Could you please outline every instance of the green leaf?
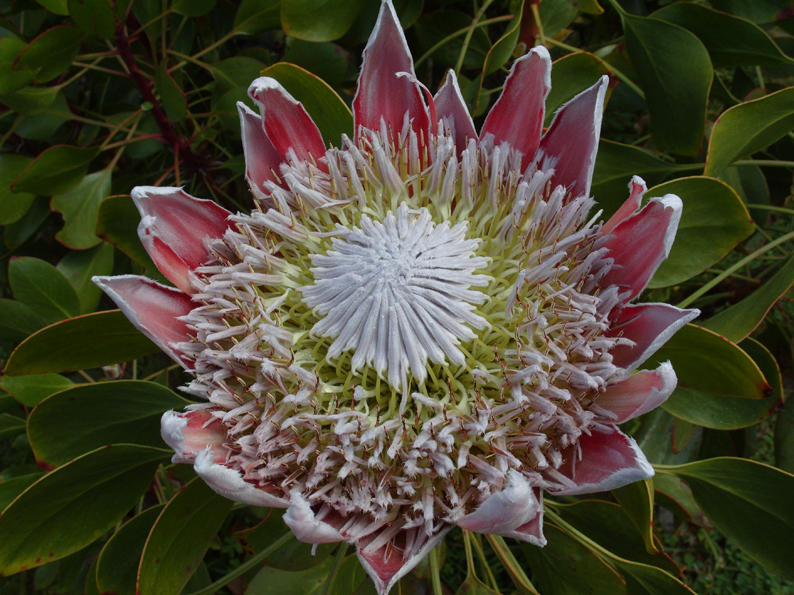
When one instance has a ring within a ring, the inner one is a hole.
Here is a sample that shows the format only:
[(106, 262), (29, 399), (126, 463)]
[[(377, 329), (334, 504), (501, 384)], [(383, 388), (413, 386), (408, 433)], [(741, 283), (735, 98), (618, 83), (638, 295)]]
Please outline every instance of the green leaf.
[(38, 4), (44, 7), (51, 12), (60, 15), (64, 15), (64, 16), (68, 14), (67, 1), (65, 0), (35, 0)]
[(168, 459), (169, 453), (164, 450), (134, 445), (114, 445), (95, 450), (49, 473), (34, 483), (10, 504), (0, 517), (0, 532), (4, 537), (0, 544), (0, 574), (8, 575), (62, 558), (81, 549), (96, 540), (120, 521), (147, 488), (158, 465)]
[(137, 595), (136, 590), (137, 574), (141, 555), (143, 548), (152, 526), (162, 510), (162, 504), (145, 510), (128, 521), (113, 534), (101, 550), (97, 560), (96, 577), (97, 586), (100, 593), (113, 593), (117, 595)]
[(32, 162), (31, 158), (16, 154), (0, 154), (0, 225), (6, 225), (19, 220), (29, 209), (35, 197), (32, 193), (15, 193), (11, 191), (10, 186), (12, 182)]
[(326, 143), (338, 146), (342, 133), (346, 134), (352, 138), (353, 132), (353, 122), (352, 113), (349, 108), (329, 85), (311, 73), (293, 64), (285, 63), (277, 63), (263, 70), (261, 75), (271, 77), (279, 81), (289, 93), (301, 102), (320, 130)]
[(765, 23), (777, 20), (779, 16), (785, 9), (790, 8), (790, 0), (711, 0), (711, 4), (718, 9), (758, 23)]
[(252, 578), (244, 595), (282, 595), (286, 593), (298, 593), (309, 595), (320, 592), (331, 572), (334, 560), (330, 558), (319, 565), (301, 571), (288, 571), (264, 567)]
[(25, 431), (25, 419), (6, 413), (0, 413), (0, 440), (15, 436)]
[(625, 584), (620, 574), (600, 556), (587, 546), (552, 523), (546, 522), (543, 529), (548, 544), (542, 548), (522, 543), (520, 547), (528, 561), (531, 569), (533, 582), (544, 595), (579, 595), (583, 593), (601, 593), (613, 595), (619, 595), (626, 592)]
[(52, 395), (40, 402), (28, 416), (28, 436), (31, 447), (37, 459), (56, 466), (105, 444), (124, 443), (152, 446), (163, 446), (160, 434), (160, 416), (169, 409), (180, 409), (189, 403), (164, 386), (155, 383), (133, 380), (80, 384)]
[(545, 0), (539, 4), (539, 10), (544, 33), (548, 37), (554, 37), (573, 22), (577, 14), (576, 2), (572, 0)]
[(49, 196), (66, 192), (78, 183), (84, 176), (89, 164), (100, 152), (94, 148), (63, 145), (55, 145), (47, 149), (37, 156), (33, 161), (12, 184), (12, 191), (17, 192), (30, 192), (36, 194)]
[(755, 229), (749, 214), (741, 199), (731, 187), (719, 180), (702, 176), (675, 179), (649, 189), (646, 196), (653, 197), (670, 193), (678, 195), (683, 200), (683, 211), (673, 247), (668, 258), (663, 262), (649, 283), (650, 288), (671, 286), (686, 280), (705, 270), (723, 258), (740, 242), (749, 236)]
[(755, 100), (746, 102), (732, 107), (722, 113), (713, 126), (710, 137), (704, 174), (716, 177), (720, 177), (725, 168), (740, 159), (764, 149), (788, 133), (794, 126), (794, 87), (789, 87)]
[(199, 478), (194, 478), (168, 502), (155, 522), (144, 547), (139, 569), (137, 590), (142, 593), (156, 593), (164, 595), (179, 595), (200, 563), (211, 542), (233, 505), (232, 501), (219, 495), (212, 490)]
[(57, 374), (42, 374), (22, 377), (5, 376), (0, 379), (0, 385), (19, 402), (28, 407), (33, 407), (46, 397), (60, 391), (73, 386), (73, 382), (64, 376)]
[(137, 233), (137, 227), (140, 219), (140, 215), (129, 195), (108, 196), (99, 206), (95, 231), (97, 235), (117, 248), (131, 259), (141, 265), (149, 276), (161, 279), (156, 267), (142, 245)]
[(689, 485), (698, 504), (715, 527), (751, 557), (768, 569), (789, 580), (794, 579), (794, 568), (791, 564), (792, 554), (791, 536), (794, 532), (794, 476), (770, 466), (750, 460), (727, 457), (719, 457), (678, 466), (664, 467), (658, 471), (682, 477)]
[(698, 326), (689, 324), (685, 326), (653, 356), (652, 361), (657, 362), (671, 360), (678, 378), (678, 385), (669, 399), (662, 405), (664, 409), (677, 417), (701, 426), (718, 429), (735, 429), (751, 425), (767, 416), (776, 405), (767, 382), (757, 364), (738, 346), (717, 334)]
[(85, 32), (89, 34), (103, 39), (113, 37), (115, 30), (115, 16), (110, 4), (107, 0), (68, 0), (68, 6), (69, 14), (78, 26)]
[(79, 301), (76, 293), (68, 281), (58, 269), (45, 261), (31, 257), (17, 257), (12, 259), (9, 265), (9, 283), (16, 299), (24, 303), (45, 320), (54, 321), (73, 316), (79, 312)]
[(241, 0), (235, 16), (233, 29), (238, 33), (251, 35), (266, 30), (278, 29), (281, 23), (280, 18), (281, 0)]
[(685, 29), (658, 19), (642, 17), (621, 13), (627, 51), (637, 72), (640, 85), (645, 93), (653, 138), (656, 145), (663, 150), (685, 155), (698, 155), (704, 132), (706, 105), (713, 74), (712, 66), (706, 49), (697, 37)]
[(675, 169), (675, 165), (664, 161), (647, 151), (633, 146), (606, 140), (600, 140), (594, 171), (592, 193), (598, 202), (598, 207), (604, 209), (607, 216), (617, 210), (629, 196), (628, 185), (633, 175), (638, 175), (644, 178), (647, 183), (654, 184), (669, 176)]
[(285, 34), (308, 41), (330, 41), (340, 38), (348, 31), (364, 4), (364, 0), (348, 0), (344, 3), (340, 3), (334, 0), (281, 0), (281, 24)]
[(42, 198), (36, 198), (33, 202), (28, 210), (20, 220), (8, 225), (4, 229), (4, 242), (9, 251), (14, 251), (30, 239), (39, 229), (47, 219), (50, 213), (46, 199)]
[(159, 350), (154, 344), (135, 328), (119, 310), (111, 310), (76, 317), (53, 324), (38, 331), (19, 344), (8, 359), (4, 371), (8, 375), (26, 375), (70, 371), (93, 368), (139, 358)]
[(557, 109), (580, 92), (588, 88), (597, 82), (602, 75), (611, 73), (609, 65), (596, 55), (583, 51), (565, 55), (559, 59), (554, 61), (551, 73), (551, 88), (546, 100), (546, 107), (545, 120), (548, 125)]
[(642, 537), (647, 552), (654, 555), (658, 550), (653, 539), (653, 511), (654, 505), (653, 486), (650, 480), (634, 482), (616, 490), (612, 490), (612, 494), (629, 517)]
[(58, 25), (43, 32), (30, 42), (20, 53), (17, 60), (16, 68), (36, 71), (35, 79), (41, 83), (47, 82), (55, 78), (69, 68), (80, 49), (84, 38), (77, 28), (71, 25)]
[(773, 276), (751, 294), (705, 321), (703, 326), (736, 342), (740, 341), (747, 337), (759, 326), (773, 306), (787, 293), (794, 283), (794, 256), (791, 256), (786, 262)]
[(216, 0), (176, 0), (174, 3), (174, 10), (178, 13), (190, 17), (196, 17), (205, 15), (213, 9), (216, 3)]
[(633, 435), (641, 449), (651, 463), (676, 464), (688, 462), (697, 457), (702, 437), (703, 429), (699, 427), (682, 450), (675, 451), (672, 441), (676, 423), (679, 420), (660, 407), (641, 417), (640, 427)]
[(111, 171), (109, 168), (86, 175), (79, 183), (64, 194), (53, 197), (51, 203), (52, 209), (61, 213), (64, 220), (64, 226), (55, 236), (61, 243), (74, 250), (83, 250), (96, 245), (102, 241), (94, 234), (100, 204), (110, 192), (111, 186)]
[[(291, 536), (288, 542), (267, 557), (264, 562), (269, 567), (292, 572), (306, 569), (315, 566), (327, 558), (336, 544), (323, 544), (318, 546), (314, 552), (311, 544), (304, 543)], [(237, 535), (246, 548), (258, 552), (265, 550), (285, 535), (285, 524), (280, 511), (273, 511), (267, 518), (253, 528), (241, 531)]]
[[(683, 480), (673, 475), (661, 473), (656, 473), (652, 479), (653, 486), (656, 493), (660, 496), (661, 504), (666, 506), (667, 500), (680, 509), (689, 521), (704, 527), (707, 522), (702, 512), (695, 501), (690, 488)], [(673, 510), (672, 506), (668, 506), (669, 510)]]
[(105, 242), (101, 245), (89, 250), (69, 252), (58, 264), (56, 268), (63, 273), (78, 295), (81, 314), (86, 314), (94, 311), (99, 303), (102, 293), (100, 289), (90, 280), (94, 275), (109, 275), (113, 272), (114, 252), (113, 247)]
[(6, 341), (15, 342), (38, 330), (46, 325), (47, 321), (37, 314), (29, 307), (21, 302), (7, 299), (0, 299), (0, 339)]
[(26, 87), (13, 93), (2, 96), (2, 101), (22, 115), (15, 131), (21, 138), (50, 142), (53, 134), (66, 122), (73, 120), (74, 115), (70, 110), (64, 94), (56, 85), (52, 87)]
[(774, 443), (775, 465), (790, 473), (794, 473), (794, 401), (788, 400), (784, 405), (778, 416), (775, 426), (774, 437)]
[(714, 66), (752, 66), (756, 65), (775, 66), (784, 63), (793, 63), (790, 57), (786, 56), (767, 33), (749, 20), (690, 2), (679, 2), (664, 7), (654, 12), (653, 17), (672, 22), (691, 31), (701, 40), (708, 50)]
[(154, 78), (155, 88), (160, 97), (161, 102), (169, 121), (176, 122), (181, 121), (185, 116), (187, 112), (187, 98), (185, 94), (167, 70), (165, 63), (161, 63), (156, 72)]
[(0, 480), (0, 512), (20, 494), (43, 475), (43, 473), (37, 472)]
[(10, 93), (25, 86), (33, 80), (36, 71), (31, 69), (19, 68), (16, 62), (17, 56), (26, 46), (26, 42), (13, 37), (7, 36), (5, 37), (0, 37), (0, 94), (5, 94)]
[(484, 61), (482, 72), (484, 77), (502, 68), (512, 55), (518, 41), (521, 28), (522, 15), (524, 11), (524, 0), (520, 0), (516, 5), (514, 10), (515, 12), (513, 19), (509, 22), (503, 34), (489, 50)]

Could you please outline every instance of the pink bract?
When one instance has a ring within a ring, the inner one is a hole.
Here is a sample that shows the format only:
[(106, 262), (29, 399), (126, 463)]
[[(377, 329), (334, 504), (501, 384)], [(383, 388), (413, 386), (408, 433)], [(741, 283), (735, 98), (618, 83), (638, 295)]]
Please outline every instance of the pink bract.
[(162, 435), (175, 452), (173, 462), (188, 462), (217, 493), (251, 505), (287, 508), (284, 519), (298, 539), (312, 543), (351, 542), (380, 593), (385, 593), (454, 527), (507, 536), (543, 546), (543, 492), (569, 496), (608, 490), (653, 476), (653, 470), (634, 440), (616, 426), (664, 403), (677, 384), (669, 362), (650, 370), (634, 371), (698, 312), (657, 303), (633, 304), (670, 250), (681, 213), (681, 199), (672, 195), (651, 199), (640, 208), (646, 184), (635, 176), (626, 202), (605, 224), (588, 215), (594, 203), (589, 194), (608, 80), (606, 76), (561, 107), (544, 135), (544, 103), (550, 87), (550, 56), (540, 45), (516, 60), (478, 136), (452, 71), (428, 106), (413, 73), (413, 62), (391, 1), (385, 0), (366, 49), (353, 108), (356, 137), (329, 148), (306, 110), (272, 78), (254, 80), (249, 92), (260, 113), (239, 105), (247, 177), (255, 205), (251, 214), (234, 214), (176, 188), (137, 187), (131, 193), (142, 215), (138, 235), (159, 268), (178, 290), (132, 275), (94, 279), (128, 317), (195, 378), (186, 389), (203, 402), (163, 416)]

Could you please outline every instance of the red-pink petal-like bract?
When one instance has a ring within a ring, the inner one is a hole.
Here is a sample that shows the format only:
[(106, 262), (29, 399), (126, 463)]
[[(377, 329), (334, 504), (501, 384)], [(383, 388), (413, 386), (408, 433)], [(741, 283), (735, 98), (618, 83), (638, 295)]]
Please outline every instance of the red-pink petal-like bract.
[(606, 76), (565, 104), (543, 134), (545, 100), (550, 88), (550, 55), (539, 45), (514, 62), (503, 89), (478, 134), (451, 70), (435, 97), (426, 97), (415, 77), (411, 55), (391, 0), (383, 0), (375, 28), (367, 44), (353, 106), (354, 135), (329, 148), (307, 110), (274, 79), (259, 78), (249, 88), (261, 114), (239, 104), (246, 177), (257, 208), (236, 215), (176, 188), (137, 187), (131, 194), (142, 214), (139, 236), (155, 263), (177, 289), (132, 275), (94, 279), (138, 327), (194, 376), (186, 389), (203, 401), (162, 417), (162, 434), (178, 462), (192, 462), (196, 472), (217, 493), (246, 504), (287, 509), (283, 518), (298, 539), (314, 544), (350, 541), (380, 594), (385, 594), (455, 527), (543, 544), (543, 494), (572, 495), (610, 490), (652, 476), (653, 469), (633, 439), (616, 426), (660, 406), (676, 388), (676, 377), (670, 362), (658, 362), (655, 369), (636, 371), (679, 329), (699, 313), (659, 303), (632, 303), (670, 252), (683, 206), (673, 194), (642, 202), (647, 185), (636, 175), (629, 183), (629, 198), (604, 225), (588, 214), (595, 203), (589, 195), (608, 83)]

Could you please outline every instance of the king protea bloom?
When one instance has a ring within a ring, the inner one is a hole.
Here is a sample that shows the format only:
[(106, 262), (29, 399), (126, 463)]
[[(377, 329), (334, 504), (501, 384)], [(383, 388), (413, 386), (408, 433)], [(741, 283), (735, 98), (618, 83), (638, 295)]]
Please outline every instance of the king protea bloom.
[(428, 98), (414, 76), (412, 59), (391, 1), (385, 0), (366, 48), (353, 107), (356, 134), (329, 148), (306, 110), (275, 79), (258, 78), (248, 90), (260, 113), (239, 104), (247, 176), (254, 210), (235, 214), (176, 188), (136, 187), (131, 194), (142, 215), (138, 235), (159, 269), (176, 287), (129, 275), (94, 279), (130, 319), (194, 377), (185, 390), (203, 400), (181, 412), (168, 411), (162, 418), (162, 437), (175, 450), (174, 461), (193, 463), (196, 473), (219, 494), (248, 505), (287, 508), (283, 518), (298, 539), (311, 543), (351, 542), (380, 593), (385, 593), (455, 526), (544, 545), (542, 494), (569, 495), (606, 491), (652, 476), (653, 470), (636, 443), (617, 426), (660, 405), (676, 387), (672, 365), (634, 371), (697, 312), (659, 303), (633, 303), (671, 248), (683, 204), (672, 194), (640, 203), (647, 186), (635, 176), (627, 202), (604, 224), (593, 210), (590, 186), (608, 80), (606, 76), (562, 106), (543, 135), (544, 102), (550, 87), (550, 56), (540, 45), (515, 61), (500, 95), (477, 134), (452, 71), (436, 95)]

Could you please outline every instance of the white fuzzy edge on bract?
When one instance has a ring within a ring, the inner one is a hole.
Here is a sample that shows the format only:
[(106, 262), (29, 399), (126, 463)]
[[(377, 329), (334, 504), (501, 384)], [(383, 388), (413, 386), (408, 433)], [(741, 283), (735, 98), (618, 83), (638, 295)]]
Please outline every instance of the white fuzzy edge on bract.
[(403, 565), (392, 577), (387, 584), (384, 582), (361, 553), (361, 548), (357, 548), (357, 555), (362, 566), (375, 584), (378, 595), (386, 595), (390, 590), (398, 581), (415, 567), (432, 549), (442, 541), (445, 536), (453, 527), (449, 525), (438, 532), (437, 534), (429, 538), (427, 542), (408, 559)]
[(264, 114), (265, 104), (256, 97), (256, 94), (263, 91), (275, 91), (282, 95), (286, 100), (295, 105), (302, 105), (299, 101), (292, 96), (277, 80), (271, 77), (258, 77), (252, 81), (248, 88), (248, 94), (256, 103), (262, 107), (262, 111)]
[(459, 103), (459, 105), (464, 113), (472, 130), (476, 131), (473, 120), (464, 99), (454, 70), (450, 69), (447, 73), (444, 82), (438, 90), (434, 97), (435, 101), (447, 87), (449, 87)]
[(257, 488), (244, 480), (238, 471), (227, 467), (214, 461), (211, 449), (209, 447), (199, 452), (194, 463), (194, 470), (205, 482), (211, 488), (220, 495), (237, 502), (255, 506), (281, 508), (285, 508), (289, 505), (285, 499), (277, 497)]
[(169, 410), (164, 413), (161, 418), (161, 429), (160, 431), (163, 441), (175, 452), (171, 459), (171, 463), (193, 463), (194, 457), (184, 455), (184, 428), (188, 425), (188, 420), (186, 416), (180, 414), (173, 410)]
[(700, 314), (700, 309), (681, 309), (665, 303), (644, 302), (636, 306), (663, 306), (667, 308), (671, 308), (683, 313), (683, 315), (659, 333), (643, 352), (637, 356), (637, 358), (625, 366), (626, 370), (632, 371), (641, 365), (651, 356), (657, 351), (677, 332), (686, 324), (697, 318)]
[(298, 540), (306, 543), (319, 544), (342, 541), (345, 539), (336, 528), (329, 524), (317, 519), (308, 501), (297, 491), (293, 491), (290, 495), (289, 506), (282, 518)]
[(613, 427), (615, 433), (626, 438), (634, 456), (635, 462), (634, 466), (618, 469), (596, 483), (579, 484), (574, 487), (552, 491), (556, 495), (574, 495), (589, 494), (608, 491), (619, 488), (634, 482), (651, 478), (655, 473), (652, 466), (633, 438), (620, 431), (617, 427)]
[(456, 524), (462, 528), (482, 533), (501, 534), (511, 531), (525, 524), (537, 515), (538, 504), (531, 486), (524, 476), (515, 470), (511, 469), (508, 474), (507, 486), (503, 489), (490, 495), (472, 512), (459, 519)]

